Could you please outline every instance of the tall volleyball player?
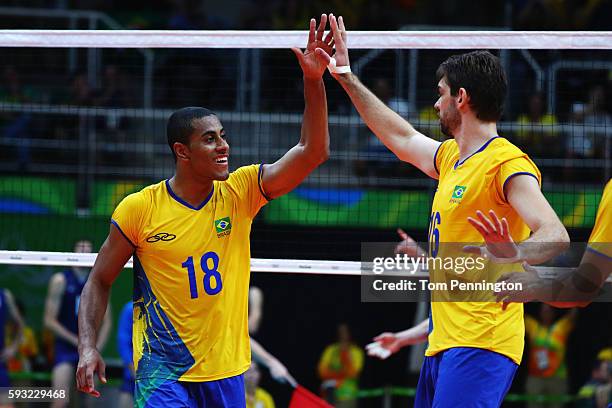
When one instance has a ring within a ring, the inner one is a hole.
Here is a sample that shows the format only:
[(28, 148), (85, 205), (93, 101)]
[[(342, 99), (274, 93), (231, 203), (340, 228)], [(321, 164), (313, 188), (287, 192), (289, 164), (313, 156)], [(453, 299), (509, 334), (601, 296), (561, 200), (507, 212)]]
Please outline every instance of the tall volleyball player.
[(228, 169), (229, 147), (221, 120), (212, 112), (203, 108), (183, 108), (172, 114), (167, 125), (168, 142), (176, 162), (176, 172), (174, 176), (126, 197), (114, 211), (109, 235), (102, 247), (83, 291), (79, 313), (79, 361), (77, 375), (79, 390), (98, 396), (93, 379), (94, 371), (105, 383), (105, 365), (95, 346), (98, 328), (107, 302), (111, 285), (131, 255), (134, 261), (134, 363), (136, 372), (135, 407), (246, 407), (243, 374), (251, 364), (247, 315), (250, 266), (250, 231), (253, 218), (268, 201), (292, 190), (330, 155), (325, 90), (322, 76), (327, 66), (315, 57), (314, 50), (319, 46), (331, 52), (330, 37), (322, 39), (328, 16), (323, 15), (317, 30), (312, 18), (306, 51), (294, 50), (303, 72), (305, 108), (300, 141), (274, 164), (243, 166), (230, 174)]
[[(432, 256), (436, 256), (440, 243), (489, 243), (466, 220), (480, 209), (491, 209), (504, 220), (510, 236), (519, 242), (518, 246), (508, 246), (506, 253), (495, 252), (497, 256), (538, 263), (548, 260), (564, 249), (569, 239), (566, 231), (540, 190), (540, 173), (528, 156), (497, 133), (496, 122), (500, 119), (507, 86), (504, 72), (497, 58), (488, 52), (478, 51), (451, 57), (440, 65), (436, 73), (439, 97), (434, 106), (439, 115), (442, 132), (453, 138), (442, 143), (421, 134), (401, 117), (386, 106), (349, 71), (349, 57), (346, 43), (347, 33), (341, 17), (329, 16), (335, 44), (335, 60), (330, 66), (333, 75), (347, 93), (364, 121), (376, 135), (399, 159), (410, 163), (438, 182), (430, 219), (430, 245)], [(523, 352), (524, 330), (522, 305), (515, 304), (503, 311), (499, 303), (455, 302), (432, 302), (428, 347), (420, 376), (415, 403), (415, 407), (498, 407), (511, 384)], [(329, 53), (319, 48), (316, 55), (327, 63), (332, 62)]]

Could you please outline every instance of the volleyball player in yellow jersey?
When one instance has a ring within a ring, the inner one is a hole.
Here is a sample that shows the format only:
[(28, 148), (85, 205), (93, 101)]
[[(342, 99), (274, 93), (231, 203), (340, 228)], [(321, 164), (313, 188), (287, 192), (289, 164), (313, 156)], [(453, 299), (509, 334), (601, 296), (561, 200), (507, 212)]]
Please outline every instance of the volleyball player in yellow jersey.
[(536, 270), (528, 265), (523, 265), (529, 273), (512, 273), (502, 276), (498, 281), (510, 283), (521, 283), (523, 289), (519, 291), (512, 291), (504, 290), (496, 293), (497, 299), (506, 303), (517, 302), (542, 301), (558, 307), (584, 307), (599, 294), (599, 290), (612, 272), (612, 180), (609, 180), (604, 189), (597, 213), (594, 227), (590, 236), (588, 245), (579, 266), (575, 269), (560, 272), (556, 279), (544, 279), (539, 277)]
[(246, 406), (243, 373), (251, 366), (247, 317), (250, 264), (249, 238), (252, 220), (267, 201), (290, 191), (329, 156), (329, 139), (325, 90), (322, 78), (326, 66), (313, 56), (316, 47), (329, 48), (330, 37), (323, 39), (327, 16), (323, 15), (318, 28), (312, 18), (306, 51), (294, 50), (303, 72), (304, 82), (305, 108), (300, 142), (275, 163), (241, 167), (231, 174), (228, 169), (229, 147), (221, 121), (215, 114), (205, 108), (183, 108), (171, 114), (167, 126), (168, 143), (177, 162), (174, 176), (126, 197), (113, 213), (109, 235), (101, 249), (81, 297), (79, 313), (79, 340), (78, 389), (99, 397), (93, 379), (94, 371), (105, 383), (105, 364), (95, 346), (98, 329), (105, 310), (111, 285), (132, 254), (134, 265), (134, 363), (136, 374), (135, 405), (139, 407), (242, 407)]
[[(537, 263), (547, 261), (567, 246), (553, 243), (569, 242), (567, 232), (540, 191), (540, 174), (533, 162), (519, 149), (497, 134), (496, 122), (500, 119), (507, 88), (505, 75), (498, 59), (488, 52), (479, 51), (451, 57), (440, 65), (437, 72), (439, 98), (434, 106), (439, 116), (442, 131), (453, 139), (441, 143), (423, 135), (390, 109), (365, 87), (354, 74), (348, 72), (349, 57), (346, 45), (347, 34), (342, 19), (330, 16), (335, 49), (334, 62), (324, 49), (316, 49), (317, 56), (329, 64), (334, 77), (346, 91), (364, 121), (382, 142), (400, 159), (416, 166), (427, 175), (439, 181), (430, 219), (430, 248), (432, 256), (436, 256), (442, 242), (496, 243), (497, 236), (483, 238), (467, 221), (468, 217), (474, 217), (479, 209), (492, 210), (505, 220), (503, 224), (519, 245), (513, 245), (506, 234), (502, 252), (493, 245), (488, 245), (489, 250), (500, 258)], [(499, 303), (433, 302), (430, 321), (429, 344), (420, 377), (415, 402), (416, 407), (498, 407), (509, 387), (522, 356), (524, 332), (522, 304), (503, 310)]]

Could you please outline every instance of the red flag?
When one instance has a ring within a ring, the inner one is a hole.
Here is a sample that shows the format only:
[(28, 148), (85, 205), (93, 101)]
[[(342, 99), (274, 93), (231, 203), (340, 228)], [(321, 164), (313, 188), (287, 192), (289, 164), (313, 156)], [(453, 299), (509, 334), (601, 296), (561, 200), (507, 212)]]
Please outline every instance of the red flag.
[(289, 405), (289, 408), (333, 408), (333, 406), (329, 404), (302, 386), (298, 385), (295, 389), (293, 393), (292, 398)]

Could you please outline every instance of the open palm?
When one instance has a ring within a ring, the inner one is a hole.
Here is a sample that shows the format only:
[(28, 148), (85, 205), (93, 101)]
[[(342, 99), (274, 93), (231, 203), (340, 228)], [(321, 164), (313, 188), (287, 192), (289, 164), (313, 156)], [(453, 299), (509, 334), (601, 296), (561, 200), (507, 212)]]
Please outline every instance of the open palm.
[(315, 53), (316, 48), (321, 48), (331, 55), (333, 47), (333, 36), (331, 31), (323, 38), (327, 21), (327, 15), (322, 13), (318, 28), (314, 18), (310, 20), (310, 24), (308, 42), (306, 48), (303, 52), (298, 48), (291, 48), (296, 55), (306, 78), (318, 79), (322, 77), (327, 65), (326, 61)]

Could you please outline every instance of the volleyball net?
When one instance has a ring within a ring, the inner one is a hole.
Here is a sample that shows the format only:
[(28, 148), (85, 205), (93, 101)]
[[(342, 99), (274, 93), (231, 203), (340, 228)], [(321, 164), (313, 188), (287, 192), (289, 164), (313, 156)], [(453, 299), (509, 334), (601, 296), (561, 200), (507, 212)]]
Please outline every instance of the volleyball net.
[[(304, 104), (300, 68), (288, 46), (305, 46), (306, 32), (16, 31), (2, 33), (1, 51), (5, 61), (0, 108), (2, 115), (0, 217), (2, 248), (50, 251), (70, 251), (71, 242), (88, 235), (100, 241), (113, 208), (125, 195), (172, 175), (174, 163), (165, 139), (165, 122), (172, 111), (183, 106), (205, 106), (217, 112), (225, 127), (231, 148), (230, 167), (276, 160), (298, 141)], [(499, 55), (508, 75), (509, 92), (499, 133), (519, 146), (533, 158), (543, 174), (543, 191), (567, 227), (588, 230), (592, 226), (602, 187), (610, 175), (610, 56), (606, 33), (436, 32), (350, 32), (351, 67), (378, 96), (427, 135), (443, 140), (435, 110), (435, 68), (450, 55), (482, 47)], [(337, 83), (326, 73), (332, 157), (294, 191), (270, 203), (261, 212), (254, 229), (254, 255), (269, 258), (295, 258), (341, 260), (358, 260), (359, 242), (393, 239), (399, 226), (423, 241), (435, 182), (424, 177), (417, 169), (396, 159), (366, 127)], [(50, 239), (39, 231), (60, 231), (65, 239)], [(357, 230), (365, 239), (352, 239)]]
[[(0, 287), (8, 287), (27, 304), (35, 320), (41, 316), (50, 274), (68, 266), (92, 266), (95, 255), (70, 253), (76, 240), (92, 240), (95, 253), (108, 233), (110, 214), (124, 196), (173, 175), (174, 163), (166, 141), (165, 124), (172, 111), (184, 106), (204, 106), (217, 113), (227, 132), (231, 170), (245, 164), (274, 162), (299, 141), (304, 106), (301, 70), (289, 47), (305, 47), (306, 31), (202, 31), (194, 32), (122, 31), (0, 30), (0, 54), (4, 62), (0, 91)], [(270, 318), (287, 322), (283, 332), (302, 354), (301, 360), (285, 354), (290, 369), (309, 374), (325, 342), (332, 342), (337, 322), (349, 321), (360, 343), (383, 331), (404, 328), (426, 315), (417, 303), (394, 306), (361, 303), (359, 277), (363, 242), (399, 242), (395, 229), (402, 228), (417, 241), (426, 242), (431, 202), (437, 184), (406, 163), (402, 163), (372, 135), (339, 85), (327, 72), (325, 76), (329, 110), (330, 158), (292, 192), (267, 204), (254, 221), (251, 240), (253, 280), (266, 294)], [(567, 32), (417, 31), (379, 32), (349, 32), (351, 68), (376, 95), (427, 136), (444, 140), (433, 105), (437, 98), (435, 70), (448, 56), (476, 49), (487, 49), (499, 56), (508, 76), (508, 97), (498, 131), (532, 157), (543, 175), (543, 192), (574, 238), (585, 241), (592, 227), (604, 184), (611, 176), (612, 33)], [(116, 311), (131, 297), (131, 276), (123, 273), (111, 297)], [(394, 370), (372, 362), (370, 384), (404, 369), (396, 361)], [(263, 336), (273, 348), (280, 344), (271, 333)]]

